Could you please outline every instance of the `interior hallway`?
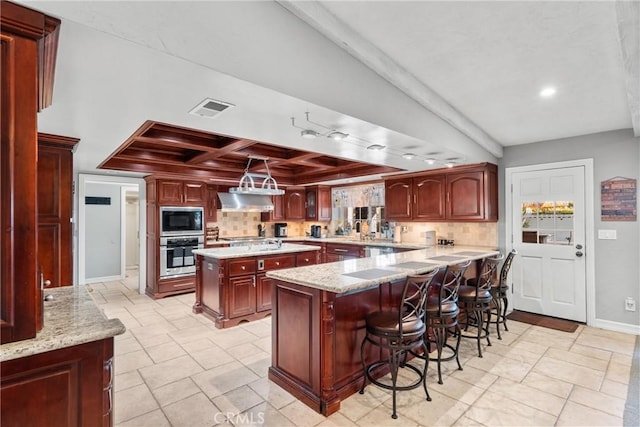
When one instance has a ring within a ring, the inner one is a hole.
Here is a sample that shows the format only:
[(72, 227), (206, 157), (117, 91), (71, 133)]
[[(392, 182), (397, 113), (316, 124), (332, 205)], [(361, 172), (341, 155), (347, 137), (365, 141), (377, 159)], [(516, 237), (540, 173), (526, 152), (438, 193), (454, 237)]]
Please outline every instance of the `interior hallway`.
[(205, 316), (191, 314), (194, 293), (156, 300), (137, 293), (137, 277), (132, 275), (123, 281), (87, 285), (95, 300), (108, 316), (119, 318), (127, 328), (125, 334), (115, 337), (115, 425), (120, 426), (206, 426), (223, 425), (312, 426), (466, 426), (473, 425), (502, 426), (545, 425), (622, 426), (636, 336), (581, 326), (572, 334), (510, 321), (501, 341), (493, 336), (491, 347), (483, 347), (484, 358), (478, 358), (473, 340), (463, 340), (461, 347), (462, 372), (455, 370), (455, 362), (443, 363), (443, 385), (437, 384), (435, 362), (429, 366), (428, 386), (433, 402), (425, 402), (423, 388), (398, 393), (398, 420), (391, 420), (391, 393), (369, 385), (364, 395), (355, 394), (342, 402), (340, 411), (327, 418), (313, 411), (266, 378), (270, 362), (270, 318), (223, 330), (217, 330)]

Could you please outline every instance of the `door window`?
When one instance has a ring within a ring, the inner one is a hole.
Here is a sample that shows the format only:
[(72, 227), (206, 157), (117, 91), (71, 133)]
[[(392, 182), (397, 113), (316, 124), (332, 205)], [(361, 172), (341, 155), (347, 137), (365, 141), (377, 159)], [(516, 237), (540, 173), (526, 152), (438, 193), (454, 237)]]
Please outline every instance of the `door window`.
[(574, 241), (574, 205), (573, 201), (532, 201), (522, 203), (521, 209), (522, 239), (522, 243), (566, 245), (571, 245)]

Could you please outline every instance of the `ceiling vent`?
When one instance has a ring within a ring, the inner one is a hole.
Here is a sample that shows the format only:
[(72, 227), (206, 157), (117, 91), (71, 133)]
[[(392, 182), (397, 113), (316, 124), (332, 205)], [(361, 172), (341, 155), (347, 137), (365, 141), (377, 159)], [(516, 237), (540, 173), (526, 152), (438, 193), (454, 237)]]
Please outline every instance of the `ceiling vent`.
[(217, 116), (235, 105), (229, 103), (207, 98), (200, 103), (188, 113), (199, 116), (204, 117), (212, 118)]

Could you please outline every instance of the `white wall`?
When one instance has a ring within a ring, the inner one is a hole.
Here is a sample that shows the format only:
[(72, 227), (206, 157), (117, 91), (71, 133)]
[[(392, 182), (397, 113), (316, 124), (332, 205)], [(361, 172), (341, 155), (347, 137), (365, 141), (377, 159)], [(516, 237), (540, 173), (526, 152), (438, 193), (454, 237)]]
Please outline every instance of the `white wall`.
[[(89, 283), (97, 279), (113, 277), (119, 277), (121, 273), (121, 186), (106, 183), (87, 183), (85, 197), (107, 197), (111, 199), (109, 205), (85, 205), (85, 277)], [(79, 202), (84, 203), (85, 199)]]
[[(640, 218), (634, 222), (602, 222), (600, 215), (600, 182), (618, 176), (637, 179), (640, 185), (640, 138), (634, 138), (631, 129), (626, 129), (538, 143), (506, 147), (500, 163), (500, 194), (505, 194), (504, 181), (504, 168), (589, 158), (594, 158), (594, 220), (596, 237), (595, 248), (586, 248), (588, 256), (595, 256), (596, 318), (599, 326), (620, 329), (618, 326), (630, 325), (631, 329), (640, 332), (640, 311), (630, 312), (624, 310), (624, 299), (630, 295), (640, 303), (640, 272), (638, 268), (640, 261)], [(505, 219), (504, 197), (500, 197), (500, 247), (506, 247), (504, 223)], [(617, 240), (597, 240), (597, 229), (617, 230)]]

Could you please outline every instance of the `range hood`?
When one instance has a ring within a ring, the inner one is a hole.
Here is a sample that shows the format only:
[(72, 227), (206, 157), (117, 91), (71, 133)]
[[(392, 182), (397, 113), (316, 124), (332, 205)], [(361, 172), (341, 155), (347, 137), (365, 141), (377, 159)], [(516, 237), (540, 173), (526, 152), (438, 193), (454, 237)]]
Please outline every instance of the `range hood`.
[(274, 210), (273, 202), (268, 195), (237, 193), (217, 193), (221, 203), (221, 210), (229, 212), (250, 212), (269, 212)]

